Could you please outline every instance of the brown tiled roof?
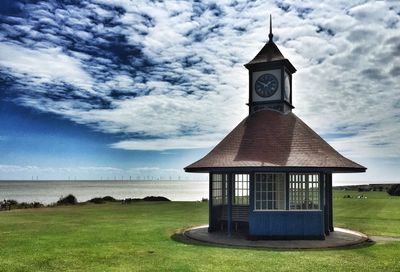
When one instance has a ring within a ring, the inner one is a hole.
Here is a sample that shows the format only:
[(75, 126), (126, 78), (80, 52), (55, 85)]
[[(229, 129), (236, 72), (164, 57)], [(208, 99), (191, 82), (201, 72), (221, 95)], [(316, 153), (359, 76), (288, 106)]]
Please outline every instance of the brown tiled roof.
[(275, 168), (328, 168), (333, 172), (364, 172), (366, 168), (342, 156), (292, 112), (285, 114), (269, 110), (263, 110), (250, 115), (246, 118), (232, 131), (210, 152), (206, 156), (194, 163), (186, 167), (184, 171), (193, 172), (207, 172), (210, 170), (218, 168), (258, 168), (262, 167)]

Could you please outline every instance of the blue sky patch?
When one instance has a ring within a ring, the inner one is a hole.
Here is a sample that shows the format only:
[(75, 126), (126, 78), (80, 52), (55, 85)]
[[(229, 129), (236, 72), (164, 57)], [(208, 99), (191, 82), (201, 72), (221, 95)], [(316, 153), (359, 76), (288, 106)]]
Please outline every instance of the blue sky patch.
[[(7, 1), (0, 6), (0, 172), (0, 179), (17, 178), (28, 178), (32, 175), (48, 178), (64, 178), (69, 175), (98, 178), (98, 174), (145, 175), (148, 170), (154, 175), (184, 176), (182, 167), (204, 155), (247, 115), (248, 74), (243, 65), (252, 59), (268, 39), (269, 13), (273, 16), (274, 38), (282, 52), (298, 69), (293, 79), (294, 112), (344, 155), (365, 162), (399, 159), (400, 153), (398, 113), (400, 83), (398, 77), (400, 4), (393, 2), (370, 2), (348, 5), (339, 1), (319, 1), (318, 6), (300, 2), (262, 1), (234, 2), (227, 5), (197, 1), (146, 1), (139, 3), (126, 0), (111, 2), (99, 0), (67, 1)], [(397, 178), (396, 169), (385, 169), (385, 178), (392, 179)], [(379, 169), (374, 169), (364, 177), (371, 180), (378, 179)], [(344, 175), (341, 179), (354, 178)]]

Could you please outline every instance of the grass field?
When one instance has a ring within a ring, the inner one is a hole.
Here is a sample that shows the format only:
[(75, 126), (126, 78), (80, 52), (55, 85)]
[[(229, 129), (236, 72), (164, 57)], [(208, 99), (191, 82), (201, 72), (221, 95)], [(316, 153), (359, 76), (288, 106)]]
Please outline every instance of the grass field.
[[(187, 227), (208, 223), (207, 203), (183, 202), (159, 203), (141, 203), (123, 205), (118, 203), (77, 205), (79, 206), (46, 208), (0, 212), (0, 271), (190, 271), (400, 271), (400, 242), (379, 242), (375, 245), (358, 248), (328, 250), (284, 251), (226, 248), (181, 243), (170, 238), (174, 233)], [(335, 192), (335, 214), (334, 221), (336, 225), (362, 231), (368, 234), (400, 236), (400, 198), (390, 198), (384, 193), (364, 193), (367, 199), (343, 198), (344, 193), (357, 195), (361, 193)]]
[[(370, 235), (400, 236), (400, 197), (392, 197), (384, 192), (374, 192), (362, 193), (354, 191), (335, 191), (334, 196), (334, 224), (337, 226), (341, 226), (360, 231)], [(358, 199), (358, 197), (363, 194), (366, 198)], [(346, 195), (349, 195), (353, 198), (342, 198)]]

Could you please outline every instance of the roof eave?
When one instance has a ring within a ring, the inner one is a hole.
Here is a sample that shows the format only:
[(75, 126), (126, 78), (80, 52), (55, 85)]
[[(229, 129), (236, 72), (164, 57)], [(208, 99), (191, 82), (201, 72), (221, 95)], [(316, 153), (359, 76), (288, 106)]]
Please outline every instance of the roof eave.
[(283, 59), (279, 60), (275, 60), (266, 62), (259, 62), (253, 61), (253, 60), (246, 64), (244, 64), (244, 68), (245, 66), (248, 70), (252, 70), (252, 69), (265, 66), (265, 65), (272, 66), (276, 64), (279, 64), (283, 62), (292, 74), (296, 72), (297, 70), (291, 63), (288, 59)]
[(361, 173), (366, 172), (367, 168), (363, 167), (318, 167), (308, 166), (304, 167), (300, 166), (277, 166), (261, 167), (257, 166), (249, 167), (193, 167), (187, 166), (189, 167), (184, 168), (185, 172), (196, 173), (226, 172), (228, 173), (233, 172), (247, 171), (250, 172), (274, 172), (278, 171), (283, 172), (316, 172), (339, 173)]

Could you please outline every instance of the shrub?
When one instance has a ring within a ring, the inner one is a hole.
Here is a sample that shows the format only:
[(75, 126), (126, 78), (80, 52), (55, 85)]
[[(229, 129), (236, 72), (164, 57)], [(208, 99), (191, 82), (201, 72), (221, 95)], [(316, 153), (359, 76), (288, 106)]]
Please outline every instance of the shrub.
[(400, 184), (393, 184), (387, 191), (389, 195), (394, 196), (400, 196)]
[(77, 200), (75, 196), (71, 194), (67, 195), (66, 197), (62, 197), (57, 201), (57, 205), (69, 205), (69, 204), (73, 205), (78, 203)]
[(129, 204), (133, 202), (137, 202), (143, 200), (139, 198), (127, 198), (121, 201), (123, 202), (120, 203), (125, 204)]
[(148, 196), (142, 199), (145, 201), (170, 201), (169, 199), (161, 196)]
[(102, 204), (106, 202), (103, 198), (99, 197), (95, 197), (97, 198), (93, 198), (88, 201), (89, 202), (97, 204)]
[(142, 199), (140, 198), (127, 198), (121, 201), (122, 204), (128, 204), (133, 202), (146, 201), (150, 201), (148, 202), (155, 201), (171, 201), (168, 198), (160, 196), (147, 196)]
[(38, 202), (35, 202), (31, 203), (31, 204), (33, 208), (37, 208), (44, 207), (44, 205), (42, 203)]
[(106, 196), (102, 198), (104, 201), (109, 202), (114, 202), (119, 201), (114, 198), (110, 196)]
[(18, 205), (18, 202), (16, 200), (10, 199), (9, 200), (5, 200), (5, 203), (10, 206), (14, 206)]
[(22, 202), (18, 204), (17, 207), (17, 208), (21, 209), (26, 208), (30, 208), (30, 207), (29, 203), (25, 202)]
[(12, 209), (16, 209), (33, 208), (37, 208), (44, 207), (44, 205), (42, 203), (38, 202), (23, 202), (19, 203), (15, 200), (5, 200), (3, 201), (4, 202), (0, 201), (0, 210), (3, 209), (9, 210)]

